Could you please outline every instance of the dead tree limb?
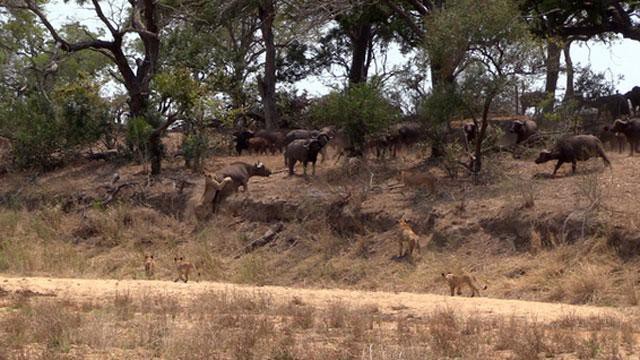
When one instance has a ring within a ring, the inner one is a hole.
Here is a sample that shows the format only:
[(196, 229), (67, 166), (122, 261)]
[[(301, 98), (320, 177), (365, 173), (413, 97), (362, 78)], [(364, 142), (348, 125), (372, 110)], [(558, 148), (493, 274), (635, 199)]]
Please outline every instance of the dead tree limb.
[(108, 192), (106, 197), (104, 198), (102, 202), (102, 206), (105, 207), (115, 200), (116, 197), (120, 190), (126, 187), (132, 186), (138, 184), (135, 182), (129, 182), (118, 185), (118, 186), (113, 188)]
[(275, 239), (277, 234), (283, 230), (284, 226), (282, 223), (278, 223), (265, 232), (263, 236), (252, 241), (246, 245), (241, 254), (236, 255), (234, 258), (236, 259), (240, 258), (244, 254), (249, 253), (260, 247), (264, 246), (269, 243)]

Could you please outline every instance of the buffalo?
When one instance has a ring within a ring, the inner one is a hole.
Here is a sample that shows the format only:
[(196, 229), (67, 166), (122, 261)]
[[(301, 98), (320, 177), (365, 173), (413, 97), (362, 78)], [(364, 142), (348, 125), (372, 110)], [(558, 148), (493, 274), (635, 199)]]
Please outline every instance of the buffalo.
[(519, 144), (523, 142), (528, 139), (537, 132), (537, 125), (535, 121), (531, 120), (517, 120), (512, 123), (509, 131), (517, 135), (516, 143)]
[(636, 86), (634, 86), (631, 91), (630, 91), (625, 94), (625, 98), (629, 100), (631, 103), (631, 109), (634, 115), (637, 115), (638, 109), (640, 106), (640, 87)]
[(610, 119), (617, 119), (623, 116), (629, 116), (631, 115), (627, 99), (624, 95), (616, 94), (612, 95), (599, 97), (594, 100), (590, 100), (584, 101), (585, 105), (598, 109), (598, 118), (599, 120), (602, 114), (608, 114)]
[(254, 153), (259, 154), (266, 154), (268, 150), (272, 148), (271, 142), (267, 139), (259, 136), (255, 136), (247, 140), (248, 146), (248, 150)]
[(312, 170), (312, 174), (315, 175), (317, 156), (328, 142), (328, 137), (322, 133), (319, 137), (308, 139), (297, 139), (288, 144), (284, 156), (285, 166), (288, 166), (290, 176), (294, 174), (294, 169), (296, 162), (300, 161), (303, 165), (304, 176), (306, 174), (307, 165), (310, 161), (313, 167)]
[(576, 172), (577, 161), (585, 161), (595, 156), (602, 157), (605, 166), (611, 166), (610, 162), (605, 153), (602, 142), (596, 136), (590, 135), (575, 135), (562, 138), (556, 144), (551, 151), (543, 150), (535, 161), (536, 164), (541, 164), (553, 160), (557, 160), (552, 176), (554, 176), (563, 163), (569, 162), (572, 163), (572, 174)]
[(260, 130), (255, 133), (255, 137), (260, 137), (268, 140), (270, 149), (272, 153), (278, 152), (282, 152), (285, 145), (286, 133), (280, 130)]
[(255, 176), (266, 177), (270, 176), (271, 172), (263, 163), (259, 162), (254, 165), (242, 162), (235, 162), (217, 171), (213, 177), (216, 183), (220, 184), (220, 189), (216, 191), (211, 200), (213, 213), (215, 212), (218, 205), (225, 199), (232, 194), (238, 191), (238, 188), (242, 186), (245, 193), (248, 189), (248, 183), (250, 178)]
[(633, 155), (634, 151), (638, 151), (637, 147), (640, 142), (640, 119), (636, 118), (626, 120), (622, 120), (618, 119), (614, 122), (612, 132), (624, 134), (626, 138), (630, 145), (630, 155)]
[(255, 135), (253, 131), (246, 130), (242, 130), (233, 133), (235, 144), (235, 148), (238, 154), (241, 155), (243, 150), (249, 150), (249, 139), (253, 138)]

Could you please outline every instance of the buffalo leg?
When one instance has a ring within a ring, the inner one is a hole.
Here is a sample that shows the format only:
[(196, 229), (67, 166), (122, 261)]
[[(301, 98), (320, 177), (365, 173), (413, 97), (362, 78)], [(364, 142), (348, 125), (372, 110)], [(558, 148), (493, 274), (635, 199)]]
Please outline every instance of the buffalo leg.
[(556, 174), (556, 173), (563, 163), (563, 161), (562, 160), (558, 160), (557, 164), (556, 165), (552, 175), (555, 176)]
[(575, 159), (572, 162), (572, 174), (575, 174), (576, 172), (577, 163)]
[(307, 174), (307, 161), (303, 162), (303, 175), (306, 176)]
[(316, 171), (316, 163), (314, 160), (312, 163), (312, 175), (314, 175), (315, 177)]
[(621, 137), (617, 137), (618, 147), (618, 153), (621, 154), (623, 153), (625, 144), (624, 141), (626, 140), (619, 138)]
[(294, 174), (294, 169), (296, 161), (297, 160), (290, 159), (288, 160), (289, 176), (295, 175)]

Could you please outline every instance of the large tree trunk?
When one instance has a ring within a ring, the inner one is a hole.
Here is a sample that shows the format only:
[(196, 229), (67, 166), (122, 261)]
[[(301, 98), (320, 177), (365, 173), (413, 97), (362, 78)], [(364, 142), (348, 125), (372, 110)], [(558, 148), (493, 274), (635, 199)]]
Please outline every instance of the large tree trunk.
[(560, 65), (560, 58), (562, 50), (556, 39), (549, 38), (547, 42), (546, 76), (546, 80), (545, 91), (548, 98), (552, 100), (545, 103), (544, 112), (552, 112), (555, 104), (555, 95), (557, 87), (557, 82), (559, 77)]
[(570, 51), (572, 40), (567, 40), (564, 46), (563, 51), (565, 59), (566, 73), (566, 88), (564, 100), (565, 102), (575, 99), (574, 80), (574, 69)]
[(369, 23), (363, 23), (356, 26), (356, 28), (351, 32), (350, 37), (352, 49), (352, 60), (349, 75), (349, 80), (350, 84), (357, 84), (366, 82), (368, 74), (368, 70), (367, 57), (369, 53), (369, 50), (372, 45), (371, 24)]
[(488, 125), (489, 112), (491, 107), (492, 99), (490, 95), (486, 100), (484, 104), (482, 117), (482, 121), (478, 135), (476, 139), (475, 150), (474, 158), (472, 162), (472, 172), (474, 177), (474, 181), (477, 185), (482, 165), (482, 143), (485, 138)]
[[(437, 89), (441, 87), (451, 87), (455, 86), (455, 77), (452, 71), (444, 71), (445, 67), (433, 61), (431, 62), (430, 68), (432, 85), (432, 89)], [(450, 124), (448, 123), (440, 129), (435, 129), (436, 133), (432, 138), (431, 145), (431, 152), (430, 157), (433, 159), (443, 158), (446, 154), (445, 146), (446, 140), (445, 132), (450, 130)]]
[(265, 68), (264, 77), (259, 80), (259, 86), (264, 108), (265, 122), (265, 128), (270, 129), (275, 128), (278, 123), (278, 117), (276, 101), (276, 49), (274, 41), (273, 28), (273, 23), (276, 11), (274, 4), (274, 0), (262, 0), (259, 7), (259, 17), (261, 21), (261, 31), (265, 49)]

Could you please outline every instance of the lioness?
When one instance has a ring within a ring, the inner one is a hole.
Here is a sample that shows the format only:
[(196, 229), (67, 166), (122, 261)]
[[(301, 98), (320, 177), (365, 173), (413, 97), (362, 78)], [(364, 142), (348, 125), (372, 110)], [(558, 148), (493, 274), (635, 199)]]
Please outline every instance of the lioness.
[(184, 281), (186, 283), (188, 282), (189, 276), (191, 272), (195, 271), (195, 266), (190, 262), (188, 262), (184, 261), (183, 257), (176, 257), (175, 256), (174, 261), (176, 265), (176, 269), (178, 273), (178, 278), (173, 282), (177, 282), (180, 280)]
[[(398, 240), (399, 246), (399, 257), (412, 256), (414, 249), (417, 249), (418, 253), (420, 250), (419, 238), (407, 222), (404, 216), (399, 220), (399, 226), (402, 233)], [(403, 248), (406, 241), (407, 245), (407, 251), (403, 253)]]
[[(462, 295), (462, 291), (461, 289), (463, 285), (466, 285), (472, 289), (471, 297), (474, 297), (476, 293), (480, 296), (476, 278), (470, 275), (462, 274), (464, 275), (455, 275), (451, 273), (441, 273), (442, 277), (446, 280), (449, 286), (450, 290), (451, 296), (455, 295), (457, 289), (457, 295)], [(487, 287), (486, 285), (482, 289), (486, 291)]]
[(144, 262), (144, 267), (147, 278), (151, 278), (153, 276), (155, 269), (155, 265), (154, 256), (152, 255), (145, 255)]

